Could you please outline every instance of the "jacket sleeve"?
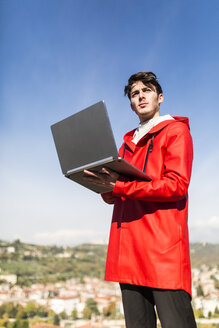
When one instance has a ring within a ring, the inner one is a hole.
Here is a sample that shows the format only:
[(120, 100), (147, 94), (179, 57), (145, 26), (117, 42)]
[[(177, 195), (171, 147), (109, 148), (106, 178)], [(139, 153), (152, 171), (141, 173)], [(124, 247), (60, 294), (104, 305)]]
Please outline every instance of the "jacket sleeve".
[(151, 181), (130, 181), (126, 178), (119, 177), (115, 185), (113, 192), (115, 195), (138, 200), (161, 202), (171, 202), (180, 200), (187, 196), (187, 193), (191, 175), (193, 155), (193, 149), (192, 140), (188, 126), (178, 121), (177, 124), (171, 124), (167, 127), (166, 142), (166, 151), (164, 155), (164, 159), (163, 172), (161, 177), (152, 179)]

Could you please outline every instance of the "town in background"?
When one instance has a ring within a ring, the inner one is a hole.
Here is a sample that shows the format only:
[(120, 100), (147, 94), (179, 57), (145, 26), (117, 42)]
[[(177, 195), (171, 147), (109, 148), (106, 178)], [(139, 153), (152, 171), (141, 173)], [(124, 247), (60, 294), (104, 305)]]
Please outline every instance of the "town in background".
[[(125, 327), (123, 310), (120, 291), (118, 283), (104, 281), (104, 268), (107, 249), (107, 245), (85, 244), (74, 247), (41, 246), (23, 243), (18, 239), (11, 243), (0, 240), (0, 327), (11, 328), (50, 328), (59, 326), (68, 328), (99, 327), (121, 328)], [(211, 327), (219, 328), (219, 244), (197, 243), (190, 245), (192, 267), (193, 285), (192, 289), (193, 297), (192, 301), (198, 327), (206, 328)]]

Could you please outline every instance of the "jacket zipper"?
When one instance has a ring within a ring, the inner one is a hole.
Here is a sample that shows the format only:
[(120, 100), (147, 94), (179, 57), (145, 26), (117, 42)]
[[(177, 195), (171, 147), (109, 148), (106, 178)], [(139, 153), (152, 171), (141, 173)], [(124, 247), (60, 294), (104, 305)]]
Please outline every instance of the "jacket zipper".
[(126, 148), (126, 144), (125, 142), (123, 150), (122, 159), (124, 159), (124, 156)]
[(146, 173), (146, 169), (149, 153), (150, 152), (152, 152), (153, 148), (153, 146), (154, 134), (151, 138), (151, 140), (149, 146), (147, 150), (147, 152), (145, 160), (143, 172)]

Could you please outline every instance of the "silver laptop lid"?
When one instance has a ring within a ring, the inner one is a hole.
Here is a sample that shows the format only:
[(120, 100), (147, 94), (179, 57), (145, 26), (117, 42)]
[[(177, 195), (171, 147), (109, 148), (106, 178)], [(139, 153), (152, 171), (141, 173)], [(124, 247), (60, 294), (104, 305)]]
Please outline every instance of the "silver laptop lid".
[(116, 158), (118, 155), (117, 149), (104, 101), (101, 101), (51, 126), (51, 128), (55, 144), (59, 159), (63, 174), (65, 174), (70, 170), (110, 157)]

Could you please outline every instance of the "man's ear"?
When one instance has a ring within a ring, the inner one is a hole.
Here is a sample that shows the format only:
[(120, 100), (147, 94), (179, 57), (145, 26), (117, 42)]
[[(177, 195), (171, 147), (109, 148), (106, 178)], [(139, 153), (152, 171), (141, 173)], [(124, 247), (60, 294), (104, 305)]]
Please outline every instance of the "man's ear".
[(162, 93), (161, 92), (158, 96), (158, 100), (159, 104), (163, 102), (164, 101), (164, 97)]

